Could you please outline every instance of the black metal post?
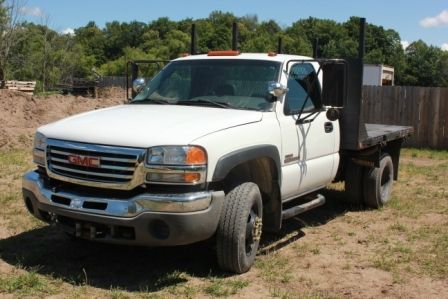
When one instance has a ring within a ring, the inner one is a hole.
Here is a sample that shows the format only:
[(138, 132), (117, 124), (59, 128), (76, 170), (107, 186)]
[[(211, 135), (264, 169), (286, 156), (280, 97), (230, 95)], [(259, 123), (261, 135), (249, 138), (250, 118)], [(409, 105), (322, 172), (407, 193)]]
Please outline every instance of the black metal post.
[(278, 54), (282, 54), (283, 52), (283, 42), (282, 37), (279, 37), (278, 39), (278, 43), (277, 52)]
[(365, 50), (365, 33), (366, 19), (364, 18), (360, 18), (359, 31), (359, 43), (358, 54), (358, 58), (362, 60), (364, 58)]
[(138, 78), (138, 67), (137, 63), (136, 63), (132, 61), (131, 64), (131, 80), (132, 94), (132, 98), (133, 98), (138, 94), (134, 91), (133, 84), (134, 80)]
[(130, 64), (129, 60), (126, 64), (126, 100), (129, 100), (129, 64)]
[(318, 55), (319, 39), (317, 38), (316, 37), (313, 41), (313, 58), (317, 59), (319, 55)]
[(196, 36), (196, 27), (194, 23), (193, 23), (191, 27), (191, 38), (190, 53), (191, 55), (195, 55), (197, 53)]
[(238, 41), (237, 43), (238, 37), (238, 32), (237, 23), (235, 22), (233, 22), (232, 27), (232, 50), (237, 51), (238, 49)]

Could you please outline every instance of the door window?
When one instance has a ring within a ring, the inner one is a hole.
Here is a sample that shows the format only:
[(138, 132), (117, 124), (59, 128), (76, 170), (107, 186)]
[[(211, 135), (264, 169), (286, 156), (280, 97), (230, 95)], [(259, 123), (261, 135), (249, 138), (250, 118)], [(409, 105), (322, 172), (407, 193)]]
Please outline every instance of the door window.
[(292, 66), (289, 75), (287, 87), (289, 89), (286, 95), (284, 113), (288, 115), (298, 114), (302, 112), (308, 112), (321, 107), (321, 89), (314, 67), (309, 63), (300, 63)]

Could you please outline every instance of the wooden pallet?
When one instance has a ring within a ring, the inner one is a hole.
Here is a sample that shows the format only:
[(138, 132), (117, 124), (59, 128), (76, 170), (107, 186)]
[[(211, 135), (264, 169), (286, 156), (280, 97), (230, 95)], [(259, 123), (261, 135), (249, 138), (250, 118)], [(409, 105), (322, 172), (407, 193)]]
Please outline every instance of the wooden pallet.
[(20, 91), (29, 94), (33, 94), (36, 86), (36, 81), (19, 81), (14, 80), (10, 81), (3, 81), (1, 85), (4, 89)]

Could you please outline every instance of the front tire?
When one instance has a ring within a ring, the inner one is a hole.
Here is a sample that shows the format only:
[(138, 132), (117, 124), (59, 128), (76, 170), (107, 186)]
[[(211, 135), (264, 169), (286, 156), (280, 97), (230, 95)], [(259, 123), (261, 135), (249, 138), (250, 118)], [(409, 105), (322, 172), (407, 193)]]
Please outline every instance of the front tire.
[(394, 169), (392, 160), (389, 154), (383, 154), (380, 160), (380, 167), (376, 168), (372, 168), (368, 170), (364, 178), (364, 198), (365, 204), (369, 207), (377, 209), (381, 207), (389, 201), (392, 189), (394, 174)]
[(239, 273), (247, 272), (253, 265), (258, 248), (262, 230), (262, 214), (263, 208), (261, 195), (258, 186), (253, 183), (249, 182), (240, 184), (231, 190), (226, 196), (217, 231), (217, 257), (219, 266), (224, 270)]

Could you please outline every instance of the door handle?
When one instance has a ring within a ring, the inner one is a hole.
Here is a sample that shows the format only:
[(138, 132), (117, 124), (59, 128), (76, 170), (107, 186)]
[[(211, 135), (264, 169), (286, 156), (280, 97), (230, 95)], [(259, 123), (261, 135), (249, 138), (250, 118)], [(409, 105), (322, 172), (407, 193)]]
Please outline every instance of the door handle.
[(331, 133), (333, 130), (333, 124), (330, 122), (326, 122), (324, 125), (325, 133)]

